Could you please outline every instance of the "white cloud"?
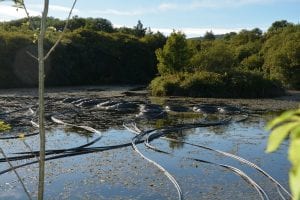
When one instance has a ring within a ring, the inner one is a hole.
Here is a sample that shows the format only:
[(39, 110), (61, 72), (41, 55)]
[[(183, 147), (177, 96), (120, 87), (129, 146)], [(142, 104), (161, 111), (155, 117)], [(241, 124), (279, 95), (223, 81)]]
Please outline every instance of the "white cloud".
[(122, 11), (114, 9), (108, 9), (104, 10), (90, 11), (89, 13), (106, 15), (110, 15), (127, 16), (135, 16), (144, 14), (145, 12), (141, 10), (129, 11)]
[(163, 3), (157, 6), (157, 10), (161, 11), (178, 10), (192, 10), (202, 8), (216, 8), (233, 7), (237, 7), (249, 5), (260, 4), (258, 5), (264, 4), (268, 4), (278, 2), (284, 0), (225, 0), (219, 1), (221, 0), (193, 0), (195, 1), (191, 1), (183, 3)]
[[(22, 18), (26, 17), (25, 11), (22, 9), (18, 9), (15, 7), (10, 6), (12, 5), (1, 5), (0, 3), (0, 17), (1, 21), (8, 21), (13, 19)], [(31, 16), (35, 16), (40, 15), (40, 13), (32, 10), (30, 9), (28, 9), (28, 11)]]
[[(25, 11), (22, 9), (16, 9), (18, 8), (12, 6), (12, 4), (2, 3), (4, 4), (0, 4), (0, 21), (7, 21), (26, 17)], [(71, 7), (67, 7), (58, 5), (49, 5), (49, 16), (57, 16), (63, 18), (65, 18), (69, 12)], [(41, 15), (41, 11), (43, 6), (40, 4), (29, 4), (27, 5), (27, 9), (28, 11), (30, 16), (37, 16)], [(77, 9), (73, 9), (72, 15), (73, 14), (77, 14), (81, 12)]]
[[(69, 13), (70, 9), (70, 7), (63, 6), (57, 5), (49, 5), (49, 11), (52, 12), (58, 12)], [(41, 4), (31, 4), (27, 5), (27, 7), (32, 9), (41, 11), (43, 7), (43, 5)], [(79, 13), (79, 10), (75, 8), (74, 8), (72, 12), (72, 13), (76, 14)]]
[(163, 3), (158, 6), (158, 10), (162, 11), (173, 10), (178, 8), (178, 4), (170, 3)]

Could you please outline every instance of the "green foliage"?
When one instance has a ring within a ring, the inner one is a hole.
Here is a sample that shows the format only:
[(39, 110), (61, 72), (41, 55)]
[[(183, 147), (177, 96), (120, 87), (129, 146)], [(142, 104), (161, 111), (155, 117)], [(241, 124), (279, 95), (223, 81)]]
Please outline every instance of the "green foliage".
[(293, 196), (295, 200), (300, 200), (300, 158), (299, 154), (300, 150), (300, 109), (296, 110), (288, 111), (284, 113), (280, 116), (276, 118), (268, 124), (267, 129), (272, 131), (270, 136), (267, 147), (267, 152), (273, 152), (277, 150), (282, 142), (287, 138), (290, 137), (290, 144), (288, 153), (289, 159), (292, 165), (289, 174), (289, 180), (290, 186)]
[(242, 30), (237, 34), (232, 36), (231, 41), (233, 43), (236, 45), (241, 45), (246, 44), (250, 42), (254, 42), (262, 39), (262, 31), (260, 29), (256, 28), (249, 31), (250, 30)]
[(101, 31), (110, 33), (114, 31), (112, 23), (108, 20), (103, 18), (86, 18), (85, 21), (85, 28), (88, 29), (95, 31)]
[(154, 54), (155, 49), (162, 46), (162, 38), (156, 38), (156, 35), (150, 40), (139, 39), (131, 35), (115, 32), (117, 33), (106, 33), (83, 29), (79, 29), (74, 31), (66, 36), (66, 41), (58, 47), (52, 56), (51, 61), (51, 70), (46, 77), (46, 83), (49, 85), (80, 85), (84, 84), (88, 85), (93, 84), (107, 84), (111, 83), (115, 84), (130, 83), (145, 83), (149, 82), (157, 72), (155, 67), (157, 63)]
[[(251, 97), (249, 98), (279, 96), (284, 94), (283, 84), (287, 88), (300, 89), (300, 49), (299, 45), (300, 37), (300, 26), (291, 24), (283, 20), (272, 25), (275, 32), (263, 34), (261, 30), (257, 28), (250, 30), (243, 30), (238, 33), (231, 33), (227, 34), (222, 37), (212, 38), (212, 33), (208, 32), (203, 39), (192, 38), (192, 40), (188, 40), (187, 45), (174, 45), (179, 43), (171, 36), (168, 40), (164, 48), (156, 51), (157, 58), (159, 62), (158, 67), (161, 77), (152, 82), (153, 94), (169, 94), (176, 95), (171, 91), (175, 91), (182, 95), (203, 96), (212, 96), (217, 93), (223, 97)], [(210, 73), (207, 80), (203, 77), (206, 72), (211, 72), (221, 75), (220, 81), (216, 81)], [(179, 75), (185, 77), (178, 80), (174, 77)], [(204, 88), (214, 91), (210, 95)], [(223, 90), (217, 91), (220, 86)], [(190, 53), (177, 53), (181, 51)], [(185, 73), (190, 74), (186, 77)], [(230, 95), (229, 93), (223, 91), (230, 91)]]
[(166, 43), (162, 49), (161, 48), (157, 50), (156, 49), (156, 54), (158, 62), (159, 62), (157, 66), (160, 74), (169, 74), (176, 73), (182, 71), (189, 65), (190, 51), (187, 44), (186, 38), (184, 34), (180, 32), (173, 32), (169, 37), (166, 42)]
[(250, 42), (237, 46), (235, 50), (235, 56), (237, 61), (240, 62), (254, 54), (257, 54), (260, 50), (262, 45), (260, 41), (253, 41), (255, 42)]
[(138, 37), (144, 37), (146, 32), (147, 28), (144, 28), (143, 25), (139, 19), (137, 25), (133, 27), (134, 31), (134, 35)]
[(292, 26), (293, 24), (288, 22), (285, 20), (281, 20), (279, 21), (275, 21), (268, 30), (268, 34), (270, 35), (280, 31), (284, 29), (285, 27)]
[(288, 88), (296, 89), (300, 89), (300, 26), (299, 25), (295, 26), (289, 26), (282, 30), (281, 32), (274, 35), (267, 40), (263, 46), (262, 51), (264, 57), (265, 63), (264, 61), (263, 69), (266, 75), (271, 79), (275, 79), (279, 80)]
[(214, 72), (203, 71), (199, 71), (194, 73), (183, 72), (175, 74), (171, 74), (158, 77), (151, 81), (150, 88), (152, 95), (158, 96), (173, 95), (182, 96), (205, 97), (215, 97), (246, 98), (269, 97), (282, 95), (284, 91), (279, 84), (264, 78), (260, 74), (248, 72), (233, 72), (222, 74)]
[(195, 53), (190, 62), (194, 69), (201, 70), (216, 72), (227, 71), (231, 69), (234, 65), (235, 64), (234, 55), (230, 48), (223, 42), (219, 41), (216, 41), (212, 43), (207, 43), (211, 45), (208, 47), (203, 47), (206, 43), (202, 43), (202, 48), (199, 52)]
[(215, 40), (216, 39), (215, 36), (212, 31), (207, 32), (209, 31), (207, 31), (204, 36), (203, 39), (206, 40)]
[(12, 127), (8, 124), (0, 120), (0, 132), (7, 131), (9, 131), (11, 128)]
[(181, 94), (181, 90), (180, 85), (181, 79), (179, 75), (166, 75), (168, 76), (163, 76), (157, 77), (151, 81), (149, 87), (151, 91), (152, 95), (157, 96), (176, 95), (177, 95)]
[[(66, 34), (64, 38), (50, 57), (49, 61), (46, 65), (46, 86), (105, 84), (138, 84), (149, 83), (157, 72), (157, 64), (155, 50), (163, 46), (166, 40), (165, 36), (160, 33), (156, 33), (146, 34), (145, 37), (138, 38), (134, 35), (126, 34), (118, 32), (110, 32), (110, 22), (100, 18), (94, 19), (90, 18), (86, 19), (82, 18), (74, 17), (71, 23), (74, 30), (70, 29)], [(28, 30), (24, 31), (19, 28), (15, 30), (0, 30), (0, 88), (17, 87), (33, 87), (37, 85), (37, 74), (36, 61), (26, 53), (29, 51), (32, 55), (37, 55), (35, 44), (33, 44), (35, 32)], [(60, 26), (64, 27), (64, 23), (59, 24), (60, 20), (53, 18), (48, 18), (52, 28), (48, 30), (45, 48), (51, 47), (59, 35)], [(22, 21), (6, 22), (15, 24), (10, 27), (20, 26)]]
[(244, 58), (240, 64), (241, 68), (245, 70), (256, 71), (261, 71), (262, 69), (263, 64), (264, 62), (263, 57), (257, 54), (253, 54), (249, 56), (245, 58)]
[[(109, 20), (101, 18), (83, 18), (75, 16), (70, 20), (68, 31), (62, 42), (51, 56), (46, 68), (46, 82), (47, 86), (94, 84), (111, 83), (115, 84), (126, 83), (148, 83), (158, 72), (163, 76), (180, 73), (195, 73), (214, 72), (222, 75), (226, 74), (234, 77), (230, 77), (231, 80), (240, 79), (238, 73), (231, 73), (237, 71), (253, 74), (258, 73), (257, 77), (250, 75), (249, 82), (253, 79), (269, 85), (270, 81), (261, 81), (267, 79), (274, 80), (275, 86), (279, 80), (286, 88), (300, 89), (300, 26), (283, 21), (275, 22), (267, 33), (263, 34), (261, 29), (243, 30), (238, 33), (229, 33), (223, 36), (212, 38), (213, 32), (208, 32), (205, 38), (187, 40), (183, 33), (175, 31), (167, 38), (159, 32), (153, 33), (149, 27), (148, 31), (140, 21), (132, 28), (125, 27), (114, 28)], [(36, 86), (37, 69), (29, 66), (36, 65), (35, 61), (25, 52), (29, 51), (32, 55), (37, 55), (35, 45), (31, 43), (36, 40), (37, 30), (31, 31), (26, 18), (0, 23), (0, 87), (29, 87)], [(55, 42), (67, 21), (51, 17), (47, 17), (47, 25), (52, 29), (47, 29), (45, 50)], [(254, 83), (247, 87), (247, 77), (242, 76), (246, 81), (239, 80), (235, 81), (241, 84), (237, 89), (242, 88), (253, 87)], [(31, 17), (35, 27), (40, 27), (40, 17)], [(258, 77), (265, 77), (265, 79), (257, 78)]]

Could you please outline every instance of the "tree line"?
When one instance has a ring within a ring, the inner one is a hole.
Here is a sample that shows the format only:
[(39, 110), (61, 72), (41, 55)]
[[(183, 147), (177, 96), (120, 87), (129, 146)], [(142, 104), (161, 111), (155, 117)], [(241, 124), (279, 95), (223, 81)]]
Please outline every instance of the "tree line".
[[(268, 96), (270, 92), (279, 95), (279, 88), (300, 89), (300, 26), (283, 20), (274, 22), (264, 34), (259, 28), (248, 30), (242, 30), (238, 33), (233, 32), (216, 36), (210, 31), (200, 38), (188, 39), (182, 32), (173, 32), (168, 38), (159, 32), (153, 33), (150, 28), (145, 28), (140, 21), (132, 28), (125, 27), (115, 28), (109, 20), (101, 18), (82, 18), (75, 16), (69, 22), (68, 30), (64, 38), (46, 64), (46, 85), (51, 86), (110, 84), (147, 84), (154, 79), (150, 87), (155, 95), (165, 95), (180, 94), (198, 96), (197, 91), (207, 90), (207, 96), (211, 96), (217, 88), (225, 96), (225, 89), (237, 91), (235, 96), (248, 96), (240, 93), (251, 92), (251, 88), (256, 88), (250, 96)], [(26, 87), (37, 86), (37, 70), (34, 56), (36, 56), (36, 32), (30, 30), (27, 18), (0, 23), (0, 87)], [(65, 24), (64, 20), (48, 17), (47, 22), (48, 26), (45, 44), (50, 47), (54, 43)], [(32, 20), (37, 28), (40, 22), (40, 17), (33, 17)], [(266, 88), (260, 87), (262, 83)], [(155, 78), (158, 73), (159, 77)]]
[(160, 76), (156, 78), (151, 82), (150, 87), (154, 95), (183, 95), (196, 96), (219, 97), (258, 97), (277, 96), (283, 94), (283, 88), (292, 89), (300, 89), (300, 25), (296, 25), (283, 20), (274, 22), (268, 30), (264, 33), (260, 29), (256, 28), (251, 30), (242, 30), (238, 33), (232, 32), (221, 36), (215, 37), (211, 31), (206, 33), (204, 37), (190, 40), (186, 39), (185, 35), (180, 32), (173, 32), (167, 40), (163, 48), (156, 50), (158, 62), (158, 69)]
[[(102, 84), (148, 84), (157, 72), (156, 66), (157, 62), (155, 54), (155, 50), (165, 45), (166, 37), (160, 32), (153, 33), (150, 29), (144, 28), (142, 23), (138, 21), (137, 25), (131, 28), (126, 27), (114, 28), (109, 20), (98, 18), (80, 18), (76, 16), (69, 21), (69, 27), (63, 39), (46, 63), (46, 86), (53, 86), (91, 85)], [(1, 23), (0, 28), (0, 87), (4, 88), (13, 87), (33, 87), (37, 85), (37, 61), (33, 58), (37, 56), (36, 31), (31, 31), (27, 19), (20, 19)], [(46, 33), (45, 46), (50, 48), (56, 40), (65, 25), (65, 21), (51, 17), (47, 17), (47, 22), (48, 28)], [(33, 16), (32, 21), (36, 27), (39, 27), (40, 18)]]

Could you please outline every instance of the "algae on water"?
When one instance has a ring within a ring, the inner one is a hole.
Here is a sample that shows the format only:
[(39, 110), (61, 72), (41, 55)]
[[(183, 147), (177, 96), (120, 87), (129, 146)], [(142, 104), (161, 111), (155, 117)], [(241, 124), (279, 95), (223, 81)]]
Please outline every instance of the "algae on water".
[(3, 121), (0, 120), (0, 132), (7, 131), (11, 129), (11, 126)]

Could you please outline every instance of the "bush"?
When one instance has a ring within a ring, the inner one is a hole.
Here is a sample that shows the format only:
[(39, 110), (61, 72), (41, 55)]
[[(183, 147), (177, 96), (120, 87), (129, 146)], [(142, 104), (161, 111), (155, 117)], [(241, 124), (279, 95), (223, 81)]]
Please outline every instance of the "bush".
[(257, 98), (261, 97), (263, 98), (280, 96), (284, 94), (284, 90), (282, 87), (281, 83), (275, 80), (271, 80), (264, 78), (262, 74), (253, 72), (232, 72), (230, 73), (224, 77), (226, 83), (226, 87), (229, 92), (230, 90), (230, 93), (228, 97), (236, 97)]
[(180, 86), (180, 77), (176, 75), (169, 75), (167, 76), (159, 76), (152, 80), (149, 87), (151, 91), (151, 94), (155, 96), (161, 96), (178, 95), (182, 95), (182, 91), (183, 92)]
[(213, 72), (201, 71), (203, 72), (198, 72), (193, 74), (189, 74), (189, 73), (185, 74), (185, 79), (181, 84), (182, 89), (187, 92), (188, 96), (197, 97), (201, 96), (202, 97), (219, 97), (224, 96), (221, 94), (225, 92), (223, 91), (224, 85), (224, 83), (222, 79), (222, 75)]
[(203, 97), (215, 97), (238, 98), (247, 98), (270, 97), (279, 96), (284, 94), (284, 91), (281, 86), (279, 82), (269, 80), (265, 78), (260, 74), (256, 73), (244, 72), (233, 72), (222, 74), (212, 72), (203, 71), (195, 73), (182, 73), (174, 75), (169, 75), (158, 77), (153, 80), (150, 85), (151, 94), (155, 96), (166, 96), (173, 95), (180, 96)]

